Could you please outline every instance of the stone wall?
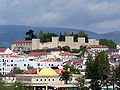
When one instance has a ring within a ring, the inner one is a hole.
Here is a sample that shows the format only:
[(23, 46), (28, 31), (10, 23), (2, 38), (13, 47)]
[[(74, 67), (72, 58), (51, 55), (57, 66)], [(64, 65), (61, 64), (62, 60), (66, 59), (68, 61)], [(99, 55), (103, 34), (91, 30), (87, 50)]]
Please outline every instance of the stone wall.
[(86, 43), (85, 42), (85, 38), (83, 37), (78, 37), (78, 42), (74, 42), (73, 36), (66, 36), (65, 39), (65, 41), (59, 41), (59, 37), (52, 37), (52, 42), (41, 43), (40, 40), (41, 39), (32, 39), (32, 50), (38, 49), (51, 48), (55, 48), (59, 46), (63, 47), (64, 46), (68, 46), (72, 49), (79, 49), (80, 45), (99, 45), (99, 41), (98, 41), (95, 39), (91, 39), (87, 40), (90, 42)]

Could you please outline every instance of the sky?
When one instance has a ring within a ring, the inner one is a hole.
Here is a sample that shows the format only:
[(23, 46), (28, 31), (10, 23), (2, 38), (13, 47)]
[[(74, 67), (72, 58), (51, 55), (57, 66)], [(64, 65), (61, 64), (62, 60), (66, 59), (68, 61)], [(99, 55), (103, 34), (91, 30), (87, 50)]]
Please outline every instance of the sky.
[(0, 0), (0, 25), (22, 25), (38, 27), (54, 27), (74, 28), (92, 31), (99, 33), (102, 33), (114, 31), (120, 31), (120, 0)]

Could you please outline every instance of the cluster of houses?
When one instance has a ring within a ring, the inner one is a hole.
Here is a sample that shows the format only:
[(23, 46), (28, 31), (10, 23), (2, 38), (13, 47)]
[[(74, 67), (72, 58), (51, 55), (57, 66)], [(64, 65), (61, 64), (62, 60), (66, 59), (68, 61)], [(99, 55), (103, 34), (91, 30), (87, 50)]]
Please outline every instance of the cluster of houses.
[[(76, 57), (80, 54), (78, 53), (72, 53), (64, 51), (60, 51), (42, 52), (33, 52), (29, 54), (25, 54), (21, 51), (24, 49), (25, 50), (32, 50), (31, 41), (16, 41), (14, 44), (16, 44), (17, 48), (13, 48), (13, 44), (12, 47), (12, 51), (8, 48), (0, 48), (0, 73), (4, 75), (3, 79), (7, 84), (13, 83), (16, 81), (21, 81), (30, 85), (35, 88), (33, 89), (36, 90), (62, 90), (64, 87), (64, 90), (69, 90), (69, 88), (73, 88), (77, 87), (72, 84), (71, 83), (75, 83), (76, 81), (74, 80), (78, 77), (82, 77), (80, 76), (85, 75), (85, 71), (86, 65), (85, 63), (87, 58), (88, 53), (85, 53), (84, 58)], [(87, 48), (88, 52), (94, 57), (96, 56), (98, 52), (102, 51), (106, 51), (106, 52), (108, 55), (110, 60), (109, 61), (111, 66), (117, 66), (120, 60), (120, 44), (117, 44), (117, 48), (115, 49), (110, 49), (106, 46), (102, 45), (88, 45)], [(73, 66), (80, 70), (81, 74), (73, 74), (73, 76), (72, 80), (70, 84), (65, 85), (63, 82), (60, 82), (59, 77), (59, 73), (60, 75), (63, 70), (64, 72), (63, 66), (67, 64)], [(9, 73), (13, 70), (14, 67), (18, 67), (22, 70), (24, 70), (24, 72), (20, 74)], [(29, 67), (31, 67), (33, 68), (29, 70)], [(18, 51), (19, 48), (19, 53)], [(14, 51), (16, 50), (17, 52)], [(87, 87), (87, 84), (86, 85)]]

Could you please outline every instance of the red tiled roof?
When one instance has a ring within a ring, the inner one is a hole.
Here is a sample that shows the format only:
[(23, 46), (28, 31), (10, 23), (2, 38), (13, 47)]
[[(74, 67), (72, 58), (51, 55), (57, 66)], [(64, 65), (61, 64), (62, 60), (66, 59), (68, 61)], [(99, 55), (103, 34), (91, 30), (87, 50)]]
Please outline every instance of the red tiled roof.
[(4, 75), (4, 77), (14, 77), (15, 75), (15, 73), (11, 73)]
[(15, 43), (32, 43), (32, 40), (21, 40), (19, 41), (15, 41)]
[(104, 45), (91, 45), (91, 47), (98, 48), (108, 48), (108, 46)]
[(58, 55), (76, 55), (74, 53), (66, 52), (62, 52)]
[(57, 60), (53, 58), (48, 58), (50, 59), (41, 60), (41, 62), (44, 61), (48, 62), (49, 61), (57, 61)]
[(120, 43), (116, 44), (119, 45), (120, 45)]
[(0, 48), (0, 52), (6, 52), (4, 51), (8, 48)]
[(43, 60), (40, 61), (50, 61), (47, 59)]
[(37, 72), (37, 68), (33, 68), (24, 72), (22, 73), (25, 74), (36, 74)]
[(61, 74), (63, 72), (67, 70), (62, 69), (55, 69), (55, 70), (57, 74)]
[(27, 55), (30, 56), (34, 56), (45, 55), (49, 55), (51, 53), (49, 52), (34, 52), (30, 54)]
[(8, 57), (17, 57), (18, 58), (23, 56), (19, 56), (11, 55)]

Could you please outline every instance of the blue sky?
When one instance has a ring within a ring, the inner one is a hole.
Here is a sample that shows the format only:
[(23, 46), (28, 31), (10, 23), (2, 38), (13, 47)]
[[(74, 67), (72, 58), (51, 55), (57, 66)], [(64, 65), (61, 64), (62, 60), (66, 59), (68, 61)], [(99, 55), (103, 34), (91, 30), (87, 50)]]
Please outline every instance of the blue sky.
[(115, 31), (119, 31), (120, 29), (120, 0), (0, 0), (0, 25), (25, 25), (32, 26), (56, 27), (76, 28), (83, 29), (100, 33)]

